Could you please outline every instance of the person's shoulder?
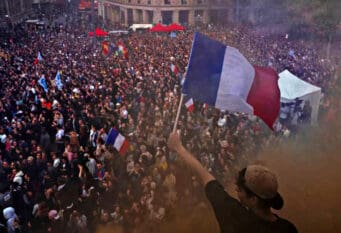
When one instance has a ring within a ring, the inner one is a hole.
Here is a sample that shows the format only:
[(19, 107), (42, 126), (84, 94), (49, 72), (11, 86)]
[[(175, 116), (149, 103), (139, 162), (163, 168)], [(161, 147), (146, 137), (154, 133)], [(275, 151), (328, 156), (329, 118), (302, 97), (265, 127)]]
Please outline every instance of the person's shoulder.
[(278, 216), (276, 217), (278, 217), (278, 221), (277, 222), (279, 226), (282, 230), (281, 232), (286, 233), (296, 233), (298, 232), (296, 227), (293, 223), (286, 219), (282, 218)]
[(216, 180), (212, 180), (208, 182), (205, 186), (205, 191), (207, 192), (211, 192), (209, 191), (220, 189), (220, 190), (224, 190), (223, 186)]
[(216, 179), (209, 181), (205, 186), (205, 190), (207, 198), (212, 202), (213, 201), (215, 201), (221, 199), (225, 201), (232, 199), (234, 200), (225, 190), (221, 183), (220, 184)]

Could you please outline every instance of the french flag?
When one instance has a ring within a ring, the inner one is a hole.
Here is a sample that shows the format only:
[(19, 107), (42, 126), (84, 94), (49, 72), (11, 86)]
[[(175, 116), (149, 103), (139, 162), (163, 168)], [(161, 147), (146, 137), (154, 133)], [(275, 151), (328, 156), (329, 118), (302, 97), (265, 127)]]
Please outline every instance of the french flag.
[(38, 53), (38, 54), (36, 58), (35, 58), (33, 63), (35, 64), (33, 65), (39, 65), (37, 64), (43, 60), (43, 59), (41, 54), (39, 50)]
[(172, 73), (177, 74), (179, 73), (177, 72), (179, 72), (177, 67), (173, 64), (171, 64), (170, 68), (172, 72)]
[(129, 147), (129, 144), (125, 137), (121, 134), (114, 128), (111, 128), (108, 134), (105, 144), (108, 145), (113, 145), (114, 148), (118, 151), (120, 155), (124, 155), (127, 151)]
[(193, 112), (194, 110), (194, 103), (193, 98), (189, 98), (186, 102), (185, 105), (187, 109), (189, 112)]
[(235, 48), (227, 46), (217, 41), (211, 39), (199, 33), (195, 33), (186, 77), (183, 86), (182, 93), (188, 95), (201, 102), (206, 103), (219, 109), (234, 112), (239, 112), (257, 115), (273, 130), (273, 124), (278, 116), (280, 108), (280, 91), (278, 85), (278, 74), (271, 68), (260, 67), (251, 65), (245, 57)]

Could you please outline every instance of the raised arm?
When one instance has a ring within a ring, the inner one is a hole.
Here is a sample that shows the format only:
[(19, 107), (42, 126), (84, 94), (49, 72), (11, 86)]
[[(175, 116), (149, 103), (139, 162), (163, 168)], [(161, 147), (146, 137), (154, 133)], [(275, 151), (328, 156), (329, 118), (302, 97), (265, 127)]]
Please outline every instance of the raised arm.
[(172, 132), (169, 137), (168, 142), (168, 147), (173, 150), (177, 152), (179, 155), (184, 161), (200, 178), (204, 187), (210, 181), (215, 180), (214, 176), (208, 172), (196, 158), (183, 146), (180, 137), (178, 133), (174, 132)]

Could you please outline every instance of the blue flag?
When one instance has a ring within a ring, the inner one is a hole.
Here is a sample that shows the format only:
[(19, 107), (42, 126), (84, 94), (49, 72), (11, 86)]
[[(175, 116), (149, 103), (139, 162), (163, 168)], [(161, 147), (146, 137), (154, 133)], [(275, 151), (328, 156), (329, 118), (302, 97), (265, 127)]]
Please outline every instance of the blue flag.
[(170, 34), (170, 38), (175, 38), (176, 37), (176, 33), (175, 32), (171, 32)]
[(63, 86), (62, 79), (61, 81), (61, 76), (59, 71), (58, 70), (55, 78), (55, 85), (57, 86), (58, 90), (62, 90)]
[(38, 53), (38, 57), (37, 58), (39, 62), (43, 60), (42, 56), (40, 52), (40, 50)]
[(46, 93), (48, 92), (48, 88), (45, 77), (43, 74), (38, 81), (38, 82), (42, 88), (43, 88)]

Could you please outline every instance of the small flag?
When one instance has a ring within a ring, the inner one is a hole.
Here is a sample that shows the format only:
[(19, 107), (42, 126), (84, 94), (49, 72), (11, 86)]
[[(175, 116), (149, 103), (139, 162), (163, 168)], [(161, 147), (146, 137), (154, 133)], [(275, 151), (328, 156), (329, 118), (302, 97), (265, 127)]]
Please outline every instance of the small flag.
[(127, 60), (128, 57), (128, 51), (126, 47), (124, 46), (122, 42), (118, 42), (118, 52), (123, 55)]
[(193, 112), (194, 110), (194, 103), (193, 98), (189, 98), (186, 102), (185, 105), (187, 109), (189, 112)]
[(44, 108), (48, 110), (51, 110), (52, 106), (52, 103), (50, 102), (45, 101), (41, 102), (42, 109), (43, 108)]
[(182, 92), (203, 103), (206, 103), (219, 109), (257, 115), (272, 129), (274, 121), (277, 119), (280, 107), (280, 91), (278, 85), (278, 75), (273, 69), (265, 67), (252, 66), (242, 54), (235, 48), (227, 46), (217, 41), (211, 39), (199, 33), (195, 33), (187, 73), (183, 87)]
[(57, 71), (57, 73), (54, 82), (55, 80), (55, 85), (57, 86), (58, 90), (62, 90), (63, 86), (62, 79), (61, 81), (61, 76), (59, 71)]
[(171, 32), (170, 34), (170, 38), (176, 38), (176, 33), (175, 32)]
[(45, 77), (43, 74), (38, 81), (38, 82), (42, 88), (43, 88), (46, 93), (48, 92), (48, 88)]
[(43, 58), (40, 52), (40, 50), (38, 53), (37, 59), (40, 63), (43, 59)]
[(129, 148), (129, 144), (128, 142), (123, 135), (118, 132), (115, 128), (111, 128), (108, 134), (105, 144), (108, 145), (113, 145), (114, 148), (118, 151), (120, 155), (124, 155), (128, 149)]
[(102, 44), (102, 53), (103, 55), (108, 57), (109, 56), (111, 55), (113, 51), (113, 47), (112, 44), (111, 44), (107, 41), (103, 41)]
[(172, 63), (170, 68), (172, 72), (172, 73), (177, 74), (179, 73), (177, 72), (179, 72), (177, 67), (173, 64)]

